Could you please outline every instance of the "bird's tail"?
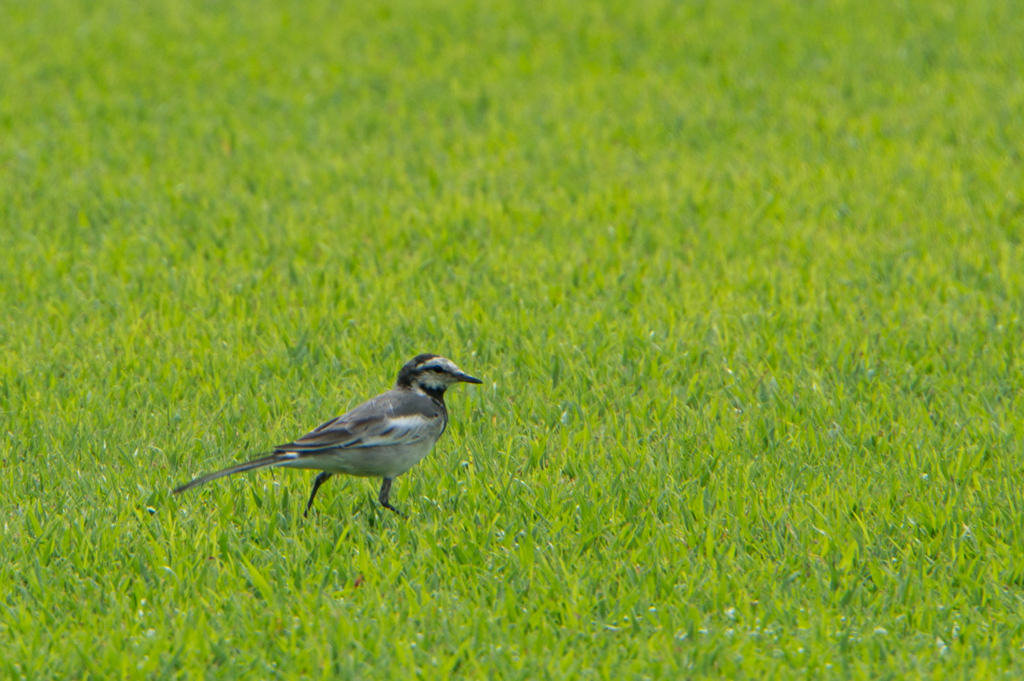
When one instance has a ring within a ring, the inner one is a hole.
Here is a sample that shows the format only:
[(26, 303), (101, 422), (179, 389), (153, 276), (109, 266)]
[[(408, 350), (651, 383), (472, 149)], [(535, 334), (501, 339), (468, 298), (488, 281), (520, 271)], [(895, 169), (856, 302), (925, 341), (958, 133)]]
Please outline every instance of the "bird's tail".
[(216, 479), (233, 474), (261, 468), (270, 467), (295, 458), (295, 454), (279, 452), (262, 458), (249, 461), (199, 477), (173, 490), (173, 494), (179, 494), (210, 481)]

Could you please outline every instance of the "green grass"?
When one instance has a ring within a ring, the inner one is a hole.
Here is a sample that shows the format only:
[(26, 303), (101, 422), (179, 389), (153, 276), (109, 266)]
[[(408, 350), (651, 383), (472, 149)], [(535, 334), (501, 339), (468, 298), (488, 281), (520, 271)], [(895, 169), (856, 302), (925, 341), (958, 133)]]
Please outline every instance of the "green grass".
[[(1010, 678), (1024, 675), (1024, 18), (1017, 2), (413, 2), (13, 0), (0, 5), (0, 671), (7, 678), (77, 677), (666, 678)], [(421, 351), (442, 352), (486, 383), (451, 392), (452, 425), (431, 456), (396, 483), (391, 497), (409, 519), (381, 512), (372, 481), (334, 478), (322, 489), (313, 518), (301, 518), (312, 474), (279, 470), (226, 479), (176, 498), (172, 486), (265, 450), (389, 387), (402, 362)]]

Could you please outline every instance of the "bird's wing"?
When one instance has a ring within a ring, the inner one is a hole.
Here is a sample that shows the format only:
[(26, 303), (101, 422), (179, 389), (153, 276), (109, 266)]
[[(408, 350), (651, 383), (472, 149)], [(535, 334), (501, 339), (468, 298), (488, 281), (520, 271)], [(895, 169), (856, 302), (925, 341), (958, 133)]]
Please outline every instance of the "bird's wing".
[(386, 395), (365, 403), (345, 414), (322, 424), (312, 431), (292, 442), (276, 447), (275, 452), (315, 453), (330, 449), (406, 445), (438, 437), (444, 423), (432, 414), (414, 413), (396, 413)]

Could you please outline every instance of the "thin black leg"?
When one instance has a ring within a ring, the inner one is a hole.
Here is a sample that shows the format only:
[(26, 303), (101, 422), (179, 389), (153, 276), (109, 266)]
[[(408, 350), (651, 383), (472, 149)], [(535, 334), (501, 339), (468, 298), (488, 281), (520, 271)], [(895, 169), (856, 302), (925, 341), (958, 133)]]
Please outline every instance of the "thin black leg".
[(400, 516), (404, 517), (402, 513), (399, 510), (389, 503), (389, 494), (392, 486), (393, 478), (384, 478), (378, 499), (382, 506), (394, 512)]
[(325, 471), (320, 473), (315, 479), (311, 493), (304, 513), (304, 517), (308, 517), (308, 513), (312, 506), (316, 495), (321, 485), (329, 479), (333, 474)]

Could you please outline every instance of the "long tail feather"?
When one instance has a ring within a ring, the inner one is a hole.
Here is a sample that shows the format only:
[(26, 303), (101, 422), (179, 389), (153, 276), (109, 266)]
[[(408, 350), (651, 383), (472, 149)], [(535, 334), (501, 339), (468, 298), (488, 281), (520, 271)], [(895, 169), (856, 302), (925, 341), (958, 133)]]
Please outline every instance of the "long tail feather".
[(195, 479), (173, 490), (173, 494), (179, 494), (210, 481), (216, 479), (233, 474), (261, 468), (270, 467), (295, 458), (295, 454), (291, 453), (276, 453), (269, 456), (239, 464), (228, 468), (205, 475)]

